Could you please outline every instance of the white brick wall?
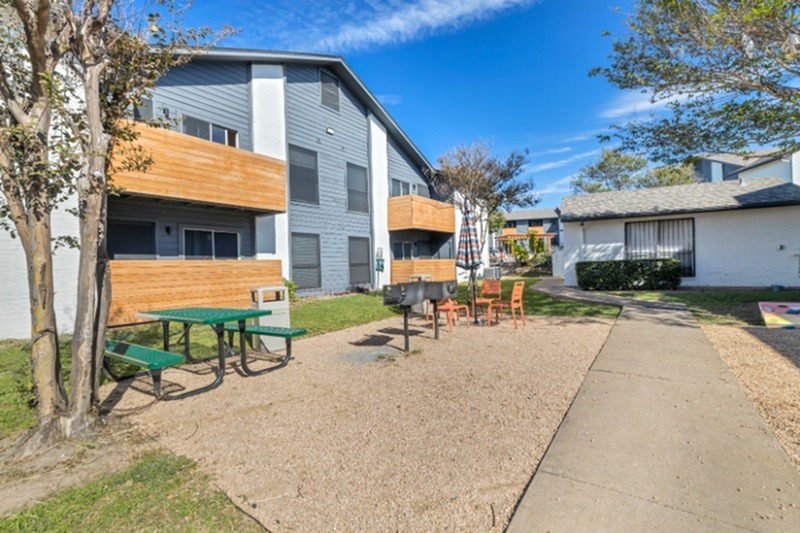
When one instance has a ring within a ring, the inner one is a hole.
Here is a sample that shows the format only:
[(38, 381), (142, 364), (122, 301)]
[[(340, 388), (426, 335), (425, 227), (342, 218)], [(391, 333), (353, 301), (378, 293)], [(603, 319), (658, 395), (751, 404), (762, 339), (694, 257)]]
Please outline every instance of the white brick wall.
[[(0, 270), (3, 274), (0, 280), (0, 339), (22, 339), (30, 337), (30, 319), (26, 263), (20, 240), (11, 238), (4, 230), (0, 234)], [(59, 248), (54, 258), (55, 301), (59, 333), (70, 333), (74, 327), (78, 254), (78, 250)], [(56, 210), (53, 215), (53, 235), (70, 235), (77, 238), (78, 230), (77, 218), (61, 210)]]

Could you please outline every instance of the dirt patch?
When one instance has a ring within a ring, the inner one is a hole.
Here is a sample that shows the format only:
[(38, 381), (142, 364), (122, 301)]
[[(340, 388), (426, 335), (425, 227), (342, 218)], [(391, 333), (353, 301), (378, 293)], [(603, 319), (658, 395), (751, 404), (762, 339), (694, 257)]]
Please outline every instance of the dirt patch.
[(800, 469), (800, 331), (757, 327), (702, 326), (704, 330), (722, 357), (737, 377), (749, 398), (755, 405), (797, 468)]
[[(63, 442), (35, 456), (0, 464), (0, 515), (30, 506), (56, 493), (66, 489), (81, 486), (92, 480), (115, 474), (132, 464), (143, 452), (157, 448), (157, 444), (141, 435), (135, 428), (118, 420), (108, 419), (95, 438), (90, 440)], [(14, 442), (6, 438), (5, 448), (9, 448)]]
[[(530, 318), (527, 327), (514, 330), (510, 320), (495, 328), (458, 326), (452, 335), (445, 330), (437, 343), (421, 320), (412, 321), (419, 334), (411, 338), (411, 354), (385, 358), (369, 364), (352, 354), (360, 349), (376, 351), (379, 338), (387, 349), (402, 347), (400, 317), (299, 341), (295, 345), (296, 358), (278, 372), (254, 378), (242, 378), (231, 369), (222, 387), (202, 396), (175, 402), (164, 402), (136, 410), (149, 399), (130, 387), (115, 409), (171, 451), (190, 457), (212, 474), (230, 497), (271, 530), (494, 530), (502, 530), (612, 326), (610, 320)], [(209, 377), (171, 369), (164, 378), (191, 387), (208, 381)]]

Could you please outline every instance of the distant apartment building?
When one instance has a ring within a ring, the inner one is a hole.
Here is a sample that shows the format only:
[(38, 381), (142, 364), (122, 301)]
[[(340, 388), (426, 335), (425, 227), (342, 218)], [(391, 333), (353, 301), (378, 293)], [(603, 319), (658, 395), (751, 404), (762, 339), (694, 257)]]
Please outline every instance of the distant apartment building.
[(515, 242), (525, 247), (529, 246), (530, 235), (534, 234), (543, 239), (548, 250), (559, 244), (559, 215), (555, 209), (533, 209), (531, 210), (517, 210), (504, 213), (505, 219), (505, 224), (503, 228), (492, 236), (491, 248), (497, 261), (505, 261), (513, 259), (513, 243)]

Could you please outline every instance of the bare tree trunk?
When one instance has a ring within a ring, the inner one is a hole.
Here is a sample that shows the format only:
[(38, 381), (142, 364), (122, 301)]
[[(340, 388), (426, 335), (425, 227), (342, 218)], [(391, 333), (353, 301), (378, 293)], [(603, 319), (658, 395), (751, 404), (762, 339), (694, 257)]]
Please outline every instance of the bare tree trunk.
[(97, 406), (100, 402), (99, 390), (102, 373), (102, 364), (105, 347), (105, 340), (111, 300), (111, 293), (110, 266), (107, 248), (107, 197), (104, 193), (101, 220), (101, 232), (99, 240), (97, 269), (96, 270), (96, 279), (98, 294), (97, 310), (95, 317), (95, 330), (94, 353), (95, 361), (93, 373), (92, 403)]
[(63, 438), (63, 428), (60, 421), (66, 409), (66, 395), (62, 379), (56, 320), (53, 298), (54, 292), (50, 213), (40, 215), (30, 222), (29, 248), (30, 252), (27, 257), (30, 306), (32, 347), (31, 351), (32, 377), (36, 400), (37, 426), (22, 438), (17, 445), (15, 453), (20, 456), (30, 454)]
[(77, 185), (80, 208), (80, 234), (81, 246), (78, 279), (78, 292), (75, 328), (72, 346), (73, 358), (72, 362), (70, 408), (68, 434), (75, 435), (90, 432), (94, 422), (93, 400), (95, 387), (96, 347), (103, 340), (96, 337), (97, 283), (98, 254), (105, 188), (106, 153), (107, 149), (101, 116), (99, 97), (100, 93), (99, 87), (102, 65), (86, 66), (84, 81), (84, 93), (88, 131), (85, 142), (88, 146), (86, 161)]

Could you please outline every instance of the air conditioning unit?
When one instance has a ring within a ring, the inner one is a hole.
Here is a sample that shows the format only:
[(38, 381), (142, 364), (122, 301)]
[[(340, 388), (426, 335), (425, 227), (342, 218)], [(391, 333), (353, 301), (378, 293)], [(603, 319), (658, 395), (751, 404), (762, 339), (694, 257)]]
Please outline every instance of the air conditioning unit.
[(494, 280), (501, 279), (501, 267), (488, 267), (484, 269), (484, 279), (492, 279)]

